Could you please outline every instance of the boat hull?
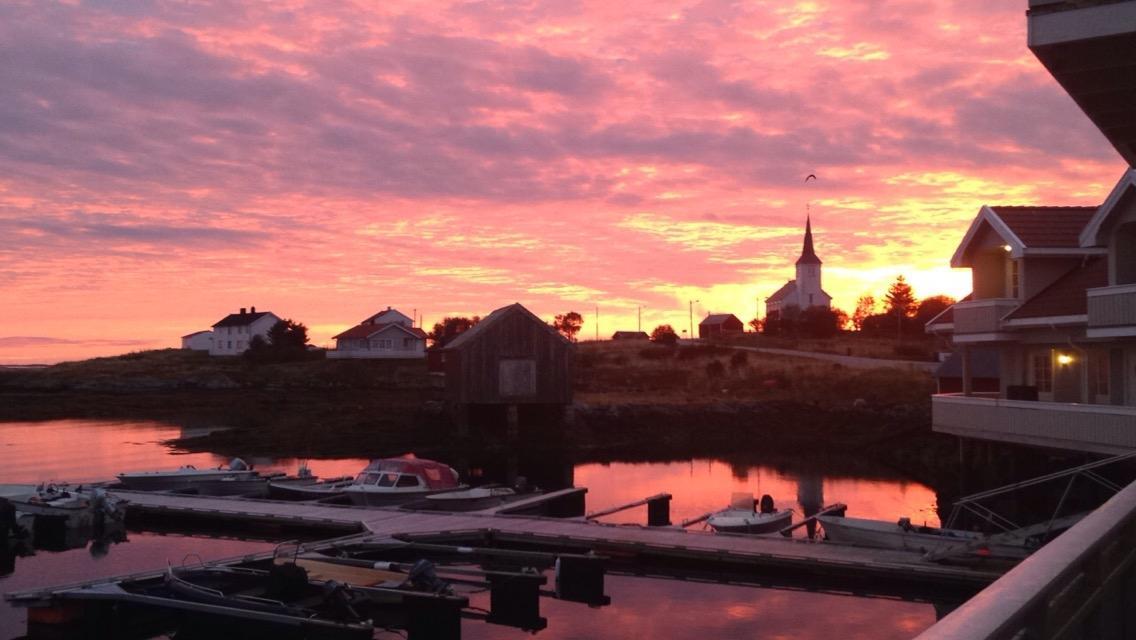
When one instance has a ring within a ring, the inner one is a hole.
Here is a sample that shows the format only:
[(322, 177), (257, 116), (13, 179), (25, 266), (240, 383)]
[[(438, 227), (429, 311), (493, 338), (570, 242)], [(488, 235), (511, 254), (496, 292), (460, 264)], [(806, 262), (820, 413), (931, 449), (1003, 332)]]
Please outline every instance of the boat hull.
[(118, 478), (124, 489), (143, 491), (183, 490), (193, 489), (200, 483), (220, 481), (225, 478), (232, 478), (236, 480), (245, 480), (257, 477), (260, 473), (254, 470), (240, 471), (217, 469), (213, 470), (196, 470), (192, 472), (155, 472), (131, 474), (120, 474)]
[(1025, 558), (1031, 551), (1023, 545), (986, 543), (982, 534), (970, 531), (924, 527), (913, 527), (909, 530), (895, 523), (875, 520), (829, 516), (821, 516), (817, 519), (822, 523), (827, 538), (833, 542), (852, 545), (915, 551), (926, 554), (957, 550), (993, 557), (1016, 559)]
[(498, 506), (517, 499), (524, 496), (518, 495), (513, 489), (505, 487), (479, 487), (461, 491), (449, 491), (428, 496), (425, 500), (429, 508), (438, 510), (460, 512), (482, 510)]
[(777, 532), (786, 527), (791, 525), (794, 511), (788, 509), (770, 514), (764, 514), (734, 510), (727, 510), (714, 515), (707, 520), (707, 524), (717, 532), (757, 535)]
[(352, 504), (358, 506), (380, 507), (401, 505), (412, 501), (426, 498), (433, 495), (454, 491), (454, 489), (436, 490), (402, 491), (358, 490), (359, 485), (352, 485), (344, 490)]
[(350, 479), (331, 483), (317, 482), (302, 483), (298, 482), (269, 482), (268, 487), (269, 498), (275, 499), (301, 501), (308, 500), (315, 500), (340, 497), (344, 495), (344, 489), (353, 483)]

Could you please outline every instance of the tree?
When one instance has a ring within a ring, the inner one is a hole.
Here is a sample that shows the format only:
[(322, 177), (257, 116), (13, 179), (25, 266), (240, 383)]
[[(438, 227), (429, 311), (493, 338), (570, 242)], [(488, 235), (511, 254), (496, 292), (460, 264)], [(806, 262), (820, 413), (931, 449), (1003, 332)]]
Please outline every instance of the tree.
[(756, 317), (750, 321), (746, 324), (752, 328), (755, 333), (762, 333), (763, 321)]
[(678, 336), (670, 324), (664, 324), (656, 327), (651, 333), (651, 340), (656, 343), (671, 346), (675, 345), (678, 340)]
[(552, 326), (559, 332), (572, 342), (576, 342), (576, 335), (580, 330), (584, 322), (583, 317), (575, 311), (571, 311), (565, 314), (556, 315)]
[(954, 304), (957, 301), (952, 297), (944, 295), (935, 295), (923, 299), (919, 303), (914, 316), (918, 324), (922, 326)]
[(906, 281), (903, 275), (899, 275), (889, 288), (885, 298), (886, 311), (888, 315), (897, 316), (904, 318), (911, 317), (914, 313), (917, 307), (916, 301), (911, 287)]
[(301, 323), (295, 322), (289, 319), (279, 321), (270, 328), (267, 334), (267, 340), (268, 346), (277, 351), (305, 350), (308, 342), (307, 327)]
[(851, 318), (852, 325), (856, 331), (862, 331), (865, 319), (874, 314), (876, 303), (875, 298), (870, 295), (863, 295), (858, 298), (856, 307)]
[(443, 346), (465, 331), (476, 325), (480, 320), (480, 316), (473, 316), (472, 318), (462, 317), (450, 317), (446, 316), (441, 323), (435, 323), (431, 331), (427, 335), (435, 346)]
[(279, 321), (269, 328), (266, 338), (255, 334), (250, 340), (248, 349), (245, 353), (245, 357), (254, 362), (284, 362), (304, 359), (309, 357), (307, 327), (301, 323), (288, 319)]

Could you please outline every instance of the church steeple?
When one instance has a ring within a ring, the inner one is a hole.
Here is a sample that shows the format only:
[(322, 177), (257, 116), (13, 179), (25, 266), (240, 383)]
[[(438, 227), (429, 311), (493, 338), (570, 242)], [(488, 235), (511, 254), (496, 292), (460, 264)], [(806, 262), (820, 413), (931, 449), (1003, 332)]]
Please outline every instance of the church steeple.
[(796, 265), (809, 264), (814, 264), (818, 265), (822, 264), (821, 260), (817, 256), (814, 249), (811, 228), (811, 221), (809, 216), (806, 217), (806, 227), (802, 252), (801, 257), (797, 260)]

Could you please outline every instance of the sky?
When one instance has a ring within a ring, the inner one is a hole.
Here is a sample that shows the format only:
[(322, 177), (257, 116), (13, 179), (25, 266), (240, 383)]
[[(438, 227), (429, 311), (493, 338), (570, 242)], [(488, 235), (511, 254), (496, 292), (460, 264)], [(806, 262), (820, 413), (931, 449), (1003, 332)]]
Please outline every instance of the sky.
[(393, 2), (33, 0), (0, 5), (0, 363), (39, 363), (179, 345), (179, 338), (250, 305), (305, 324), (317, 345), (389, 305), (432, 324), (446, 315), (477, 315), (519, 301), (544, 318), (575, 309), (586, 317), (581, 337), (605, 336), (626, 329), (669, 323), (680, 331), (709, 312), (754, 318), (760, 302), (792, 277), (806, 215), (811, 215), (825, 289), (849, 312), (861, 294), (881, 296), (895, 276), (905, 274), (918, 296), (967, 294), (969, 273), (948, 268), (949, 258), (981, 204), (1099, 205), (1126, 165), (1026, 48), (1026, 0), (692, 2), (551, 0)]

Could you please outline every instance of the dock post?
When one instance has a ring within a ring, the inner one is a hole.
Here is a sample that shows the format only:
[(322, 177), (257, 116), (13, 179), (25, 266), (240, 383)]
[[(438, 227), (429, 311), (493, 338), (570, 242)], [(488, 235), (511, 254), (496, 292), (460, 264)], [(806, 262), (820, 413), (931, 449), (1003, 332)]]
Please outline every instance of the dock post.
[(652, 527), (669, 526), (671, 523), (669, 517), (669, 512), (671, 497), (669, 494), (663, 494), (648, 501), (648, 526)]
[(594, 606), (610, 605), (610, 598), (604, 594), (605, 566), (603, 558), (589, 556), (574, 555), (557, 557), (555, 568), (555, 584), (557, 597), (562, 600), (582, 603)]
[(411, 600), (406, 603), (407, 615), (407, 640), (461, 640), (461, 608), (444, 603), (436, 603), (418, 600)]
[(540, 574), (534, 574), (531, 579), (525, 579), (516, 574), (498, 575), (487, 573), (487, 578), (490, 584), (490, 611), (487, 618), (488, 622), (528, 629), (539, 630), (547, 626), (547, 621), (540, 616), (539, 588), (546, 578)]
[(512, 441), (518, 439), (519, 427), (519, 410), (517, 404), (509, 404), (506, 408), (507, 436), (508, 440)]

